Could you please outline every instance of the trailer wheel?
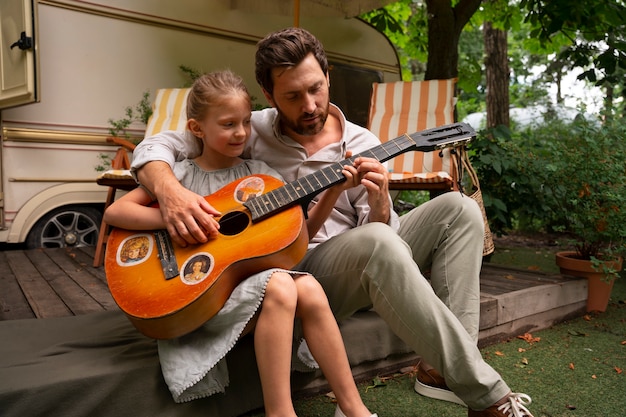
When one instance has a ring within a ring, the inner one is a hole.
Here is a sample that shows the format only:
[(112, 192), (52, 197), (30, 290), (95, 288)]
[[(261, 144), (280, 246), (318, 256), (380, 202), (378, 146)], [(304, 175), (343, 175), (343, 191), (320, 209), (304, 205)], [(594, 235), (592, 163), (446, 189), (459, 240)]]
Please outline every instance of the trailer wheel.
[(48, 213), (44, 216), (36, 223), (27, 236), (26, 243), (27, 247), (31, 249), (38, 248), (54, 248), (67, 247), (96, 246), (102, 215), (97, 209), (89, 207), (69, 206), (56, 209)]

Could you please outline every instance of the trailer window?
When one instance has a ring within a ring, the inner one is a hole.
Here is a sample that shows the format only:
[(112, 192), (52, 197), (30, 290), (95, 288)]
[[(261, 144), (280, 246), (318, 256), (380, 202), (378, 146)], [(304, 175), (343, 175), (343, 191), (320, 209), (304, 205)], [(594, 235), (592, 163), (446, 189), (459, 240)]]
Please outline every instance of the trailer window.
[(344, 113), (347, 119), (363, 127), (367, 126), (371, 92), (373, 83), (378, 82), (383, 82), (383, 74), (379, 71), (364, 68), (345, 64), (341, 64), (330, 62), (330, 93), (331, 101), (338, 106)]

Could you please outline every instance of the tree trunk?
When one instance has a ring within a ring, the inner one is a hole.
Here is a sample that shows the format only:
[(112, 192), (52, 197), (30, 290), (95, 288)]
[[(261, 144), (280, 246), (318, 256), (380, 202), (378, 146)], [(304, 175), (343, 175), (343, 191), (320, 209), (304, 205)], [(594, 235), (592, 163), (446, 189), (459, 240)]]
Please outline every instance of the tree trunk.
[(507, 55), (508, 51), (507, 42), (507, 33), (502, 30), (493, 28), (491, 22), (485, 22), (483, 31), (485, 50), (486, 84), (486, 97), (487, 119), (486, 127), (489, 129), (501, 125), (510, 126), (509, 111), (509, 69)]
[(456, 78), (458, 74), (458, 43), (462, 29), (479, 7), (482, 0), (460, 0), (454, 8), (450, 0), (426, 0), (428, 19), (428, 61), (424, 80)]

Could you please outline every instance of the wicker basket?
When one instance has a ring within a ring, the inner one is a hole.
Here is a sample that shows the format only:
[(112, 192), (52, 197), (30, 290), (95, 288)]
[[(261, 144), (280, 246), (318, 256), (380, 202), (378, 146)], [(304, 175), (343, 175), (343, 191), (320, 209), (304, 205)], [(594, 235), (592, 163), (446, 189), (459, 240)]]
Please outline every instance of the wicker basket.
[(467, 152), (462, 148), (460, 157), (463, 169), (468, 174), (472, 183), (469, 190), (468, 189), (464, 190), (464, 193), (477, 202), (480, 208), (482, 214), (484, 225), (484, 237), (483, 256), (487, 256), (493, 253), (495, 249), (492, 233), (490, 229), (485, 209), (479, 182), (477, 175), (469, 159)]

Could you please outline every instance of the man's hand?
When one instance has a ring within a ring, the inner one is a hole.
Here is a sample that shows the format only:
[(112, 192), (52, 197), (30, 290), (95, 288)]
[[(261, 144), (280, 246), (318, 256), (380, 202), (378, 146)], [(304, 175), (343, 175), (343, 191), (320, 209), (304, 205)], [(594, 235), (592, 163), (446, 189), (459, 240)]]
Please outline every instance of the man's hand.
[(360, 157), (355, 160), (354, 165), (361, 180), (360, 183), (365, 186), (368, 193), (368, 203), (370, 207), (370, 221), (376, 221), (386, 223), (389, 221), (391, 209), (390, 205), (387, 170), (378, 160), (372, 158)]
[(201, 196), (187, 189), (181, 185), (172, 172), (170, 167), (167, 163), (156, 161), (145, 165), (137, 172), (140, 183), (153, 193), (157, 198), (163, 219), (166, 223), (168, 232), (173, 240), (180, 246), (184, 246), (206, 242), (208, 239), (217, 235), (220, 226), (214, 216), (220, 216), (220, 212), (216, 210)]
[(219, 225), (214, 216), (220, 216), (220, 212), (216, 210), (210, 205), (206, 201), (203, 197), (185, 188), (178, 183), (177, 186), (170, 185), (165, 187), (164, 190), (168, 190), (159, 197), (159, 204), (162, 216), (167, 226), (168, 232), (173, 240), (179, 245), (184, 246), (191, 244), (204, 243), (210, 238), (216, 237), (218, 233)]

